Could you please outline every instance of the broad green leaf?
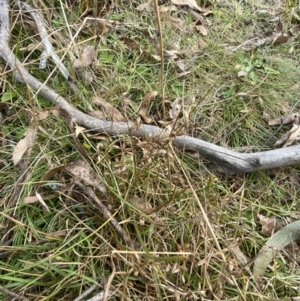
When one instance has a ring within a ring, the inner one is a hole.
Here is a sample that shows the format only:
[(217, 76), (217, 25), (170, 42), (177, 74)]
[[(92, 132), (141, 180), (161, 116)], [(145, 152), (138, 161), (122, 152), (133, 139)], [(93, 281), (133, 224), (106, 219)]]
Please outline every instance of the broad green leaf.
[(2, 95), (1, 100), (2, 102), (6, 102), (12, 100), (16, 95), (17, 97), (17, 93), (13, 91), (8, 91), (6, 92)]
[(300, 237), (300, 221), (296, 221), (288, 225), (281, 229), (272, 236), (270, 238), (259, 253), (257, 257), (254, 262), (254, 266), (253, 273), (254, 277), (262, 277), (266, 271), (267, 267), (276, 253)]

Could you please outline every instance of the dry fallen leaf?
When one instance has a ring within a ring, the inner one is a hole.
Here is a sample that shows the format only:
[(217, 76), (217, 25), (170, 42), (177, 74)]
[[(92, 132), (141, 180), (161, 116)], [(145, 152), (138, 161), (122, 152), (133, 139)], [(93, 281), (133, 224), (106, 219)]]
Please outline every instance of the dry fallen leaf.
[(300, 24), (298, 24), (294, 26), (290, 29), (290, 33), (294, 36), (299, 36), (300, 32)]
[(102, 98), (97, 96), (94, 96), (92, 99), (93, 103), (102, 108), (103, 108), (108, 117), (114, 121), (126, 121), (126, 120), (120, 112), (112, 105), (107, 102)]
[(300, 113), (296, 113), (290, 114), (290, 115), (275, 119), (270, 120), (270, 118), (269, 114), (265, 113), (263, 115), (264, 120), (266, 121), (268, 125), (272, 126), (275, 125), (288, 124), (292, 123), (296, 124), (300, 124)]
[(76, 74), (79, 79), (83, 81), (84, 86), (90, 86), (94, 78), (93, 73), (84, 68), (77, 68), (76, 70)]
[(274, 146), (274, 147), (278, 147), (283, 146), (281, 147), (286, 147), (290, 145), (295, 141), (299, 140), (300, 138), (300, 125), (296, 124), (294, 124), (291, 130), (284, 134), (282, 136), (279, 140), (277, 140)]
[(166, 22), (170, 22), (172, 27), (174, 27), (180, 30), (180, 32), (187, 32), (188, 30), (188, 25), (186, 21), (179, 18), (172, 17), (170, 16), (166, 16), (165, 18)]
[(128, 37), (123, 37), (120, 39), (127, 48), (131, 50), (139, 52), (141, 55), (143, 51), (143, 50), (141, 45), (135, 40), (132, 39)]
[(156, 91), (152, 91), (145, 95), (144, 99), (138, 112), (140, 116), (141, 116), (146, 123), (151, 123), (152, 121), (152, 119), (148, 117), (147, 118), (147, 114), (151, 101), (157, 96), (158, 92)]
[(159, 6), (159, 8), (160, 13), (162, 13), (162, 14), (167, 12), (171, 13), (169, 12), (177, 11), (177, 7), (174, 5), (168, 6), (163, 5)]
[(135, 196), (131, 198), (130, 197), (129, 202), (140, 210), (145, 213), (150, 213), (153, 209), (150, 203), (145, 200), (144, 198), (142, 199)]
[(73, 66), (73, 68), (83, 68), (88, 66), (92, 64), (95, 58), (95, 47), (91, 45), (89, 45), (84, 48), (82, 53), (80, 57), (74, 61)]
[(182, 105), (182, 99), (179, 97), (172, 103), (171, 108), (169, 111), (170, 118), (172, 119), (176, 119), (179, 115), (181, 111)]
[(283, 224), (278, 221), (275, 217), (270, 218), (260, 214), (258, 214), (258, 217), (262, 227), (261, 233), (266, 236), (269, 237), (284, 226)]
[(195, 28), (198, 32), (202, 34), (202, 36), (207, 36), (208, 32), (205, 26), (201, 25), (196, 25)]
[(275, 45), (279, 45), (287, 42), (289, 38), (289, 36), (284, 34), (283, 31), (283, 25), (281, 21), (279, 20), (276, 25), (275, 28), (275, 32), (274, 32), (272, 44)]
[(36, 127), (31, 127), (24, 133), (25, 138), (21, 139), (16, 145), (14, 148), (12, 156), (13, 161), (14, 165), (17, 165), (20, 161), (22, 158), (24, 154), (32, 145), (34, 141), (36, 135), (37, 129)]
[(38, 119), (41, 120), (42, 120), (48, 117), (49, 115), (60, 116), (61, 114), (60, 115), (60, 110), (58, 108), (54, 107), (55, 108), (47, 109), (43, 110), (38, 113)]
[(86, 67), (90, 66), (93, 62), (95, 58), (95, 47), (90, 45), (84, 48), (82, 53), (80, 57), (74, 61), (73, 66), (76, 72), (76, 74), (83, 82), (84, 86), (89, 86), (93, 80), (93, 76), (91, 72), (87, 70), (86, 71)]
[(75, 136), (77, 137), (80, 135), (78, 134), (83, 134), (86, 129), (86, 128), (76, 125), (75, 128)]
[(168, 60), (170, 59), (174, 59), (178, 58), (177, 54), (179, 54), (179, 51), (174, 49), (172, 50), (170, 50), (164, 49), (163, 54), (164, 52), (164, 59)]
[(202, 8), (197, 4), (196, 0), (171, 0), (172, 3), (176, 5), (186, 5), (193, 9), (197, 9), (198, 11), (203, 12), (203, 8)]
[(140, 12), (144, 11), (148, 12), (151, 11), (152, 1), (150, 0), (150, 1), (140, 4), (136, 7), (137, 12), (138, 11), (142, 11)]
[(104, 185), (96, 175), (90, 166), (86, 161), (82, 159), (78, 159), (78, 160), (71, 162), (65, 167), (65, 171), (69, 172), (71, 174), (75, 177), (83, 181), (86, 185), (90, 185), (95, 187), (99, 189), (103, 194), (107, 194), (107, 191), (105, 186)]
[(275, 45), (279, 45), (283, 44), (287, 42), (289, 38), (289, 36), (282, 33), (277, 33), (279, 34), (275, 34), (273, 37), (273, 39), (272, 44)]
[(97, 118), (105, 120), (106, 116), (105, 115), (102, 111), (98, 110), (93, 110), (95, 111), (89, 112), (89, 116), (90, 115)]

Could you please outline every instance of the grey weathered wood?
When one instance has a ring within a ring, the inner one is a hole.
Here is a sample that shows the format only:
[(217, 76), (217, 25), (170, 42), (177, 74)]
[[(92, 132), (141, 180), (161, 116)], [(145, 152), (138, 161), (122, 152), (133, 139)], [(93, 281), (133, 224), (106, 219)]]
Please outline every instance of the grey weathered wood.
[[(18, 59), (14, 55), (9, 46), (9, 2), (5, 0), (0, 0), (0, 56), (8, 65), (13, 71), (16, 78), (19, 82), (28, 84), (31, 87), (40, 95), (47, 99), (53, 104), (67, 111), (75, 122), (84, 127), (100, 133), (106, 133), (109, 135), (130, 135), (146, 139), (164, 140), (169, 137), (169, 132), (165, 129), (150, 125), (138, 125), (132, 122), (113, 122), (98, 119), (82, 112), (70, 105), (66, 99), (31, 75)], [(277, 149), (268, 151), (252, 153), (241, 153), (215, 145), (205, 141), (184, 135), (170, 139), (174, 146), (184, 151), (186, 150), (197, 152), (202, 156), (208, 159), (216, 165), (222, 168), (224, 172), (228, 174), (247, 173), (255, 171), (282, 167), (285, 166), (300, 164), (300, 146), (293, 146), (282, 149)]]

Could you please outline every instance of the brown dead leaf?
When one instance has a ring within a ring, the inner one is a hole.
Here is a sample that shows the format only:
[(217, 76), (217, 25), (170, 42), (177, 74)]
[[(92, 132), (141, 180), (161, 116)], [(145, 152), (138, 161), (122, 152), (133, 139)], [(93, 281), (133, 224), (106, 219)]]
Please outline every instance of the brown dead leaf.
[(43, 110), (38, 113), (38, 119), (41, 120), (45, 119), (46, 118), (50, 115), (58, 116), (62, 115), (60, 114), (60, 110), (57, 108), (53, 108), (51, 109), (47, 109)]
[(139, 4), (136, 8), (136, 10), (141, 12), (143, 11), (147, 12), (151, 11), (152, 1), (152, 0), (149, 1), (141, 4)]
[(273, 235), (273, 234), (284, 226), (282, 222), (281, 224), (275, 217), (270, 218), (260, 214), (257, 215), (262, 226), (262, 228), (261, 233), (267, 237), (269, 237)]
[(65, 171), (66, 171), (71, 174), (76, 178), (82, 180), (86, 185), (90, 185), (95, 187), (99, 189), (103, 194), (107, 194), (107, 192), (106, 188), (94, 172), (90, 166), (86, 161), (82, 159), (78, 159), (78, 160), (71, 162), (65, 167)]
[(288, 41), (289, 37), (288, 35), (281, 33), (277, 34), (276, 33), (273, 37), (273, 39), (272, 44), (276, 46), (276, 45), (280, 45), (286, 43)]
[(73, 68), (83, 68), (88, 66), (92, 64), (95, 58), (95, 47), (91, 45), (89, 45), (84, 48), (82, 53), (80, 57), (74, 61), (73, 66)]
[(234, 255), (237, 261), (243, 265), (244, 265), (251, 261), (251, 258), (250, 258), (243, 253), (240, 248), (238, 244), (233, 245), (235, 246), (230, 246), (230, 250)]
[(174, 49), (170, 50), (164, 49), (164, 59), (168, 60), (169, 59), (174, 59), (178, 58), (177, 54), (181, 53), (179, 51)]
[(275, 33), (282, 33), (283, 29), (283, 25), (281, 21), (279, 19), (275, 26), (275, 31), (274, 29)]
[(205, 26), (201, 25), (196, 25), (195, 28), (198, 32), (202, 34), (202, 36), (207, 36), (208, 32)]
[(90, 66), (93, 62), (95, 58), (95, 47), (91, 45), (89, 45), (84, 48), (82, 53), (80, 57), (74, 61), (73, 66), (78, 77), (78, 78), (82, 80), (84, 85), (88, 86), (92, 83), (93, 79), (93, 75), (90, 71), (86, 70), (86, 67)]
[(281, 21), (279, 20), (276, 25), (273, 37), (272, 45), (279, 45), (287, 42), (289, 38), (289, 36), (283, 33), (283, 25)]
[(102, 108), (110, 119), (114, 121), (121, 121), (119, 122), (126, 121), (126, 120), (123, 116), (114, 106), (107, 102), (102, 98), (98, 96), (93, 96), (92, 99), (93, 103)]
[(166, 19), (166, 22), (170, 22), (173, 28), (174, 27), (178, 29), (182, 32), (187, 32), (188, 30), (188, 25), (186, 21), (179, 18), (168, 16), (164, 19)]
[(188, 10), (192, 17), (195, 22), (196, 20), (196, 24), (201, 25), (209, 25), (207, 26), (211, 25), (211, 22), (205, 19), (202, 15), (203, 14), (200, 14), (191, 9)]
[(205, 10), (199, 6), (196, 1), (197, 0), (171, 0), (171, 1), (173, 4), (182, 6), (185, 5), (193, 9), (195, 9), (201, 12), (202, 12)]
[(300, 125), (296, 124), (294, 124), (291, 130), (290, 130), (286, 133), (275, 143), (275, 147), (281, 147), (279, 146), (286, 147), (290, 145), (295, 141), (299, 140), (300, 138)]
[(106, 116), (105, 115), (102, 111), (98, 110), (93, 110), (95, 111), (89, 112), (89, 116), (90, 115), (97, 118), (105, 120)]
[(266, 122), (271, 126), (277, 125), (294, 123), (295, 124), (299, 124), (300, 126), (300, 113), (298, 113), (290, 114), (290, 115), (275, 119), (270, 120), (270, 118), (269, 114), (265, 113), (264, 113), (263, 117)]
[(176, 119), (179, 115), (181, 111), (182, 105), (182, 101), (181, 97), (179, 97), (172, 103), (171, 108), (169, 111), (169, 115), (171, 119)]
[(291, 108), (288, 102), (287, 101), (283, 101), (283, 100), (279, 102), (278, 101), (278, 106), (281, 110), (282, 111), (285, 113), (288, 113), (291, 109)]
[(16, 145), (14, 148), (12, 156), (12, 158), (14, 165), (17, 165), (19, 163), (23, 156), (26, 151), (31, 148), (35, 139), (37, 131), (37, 129), (34, 125), (33, 127), (31, 127), (24, 133), (25, 138), (21, 139)]
[(124, 44), (125, 46), (131, 50), (139, 52), (141, 54), (143, 51), (142, 47), (137, 41), (132, 39), (128, 37), (122, 37), (121, 40)]
[(276, 141), (275, 146), (276, 147), (285, 147), (290, 145), (295, 141), (299, 140), (300, 138), (300, 115), (299, 113), (296, 113), (289, 115), (286, 117), (273, 120), (269, 121), (268, 124), (271, 125), (281, 124), (285, 124), (293, 122), (293, 126), (292, 129), (285, 133), (280, 139)]
[(131, 197), (133, 198), (129, 199), (129, 202), (140, 210), (145, 213), (150, 213), (153, 209), (150, 203), (145, 200), (146, 199), (141, 199), (137, 197)]
[(299, 36), (300, 32), (300, 24), (298, 24), (294, 26), (290, 29), (290, 33), (294, 36)]
[(76, 74), (79, 79), (83, 81), (84, 86), (90, 86), (94, 78), (93, 73), (84, 68), (77, 68), (76, 70)]
[(152, 101), (157, 96), (158, 92), (156, 91), (152, 91), (145, 95), (144, 99), (138, 112), (139, 114), (143, 119), (146, 123), (151, 123), (152, 121), (152, 119), (148, 117), (147, 118), (147, 114), (150, 104)]
[(27, 196), (26, 198), (25, 196), (22, 202), (25, 204), (29, 204), (34, 203), (38, 201), (38, 198), (35, 196)]
[(269, 124), (270, 120), (270, 115), (268, 113), (264, 112), (263, 111), (263, 116), (262, 117), (265, 122), (269, 125), (271, 124)]
[(163, 13), (176, 11), (178, 10), (176, 6), (174, 5), (169, 6), (163, 5), (159, 6), (159, 8), (160, 13), (164, 14)]

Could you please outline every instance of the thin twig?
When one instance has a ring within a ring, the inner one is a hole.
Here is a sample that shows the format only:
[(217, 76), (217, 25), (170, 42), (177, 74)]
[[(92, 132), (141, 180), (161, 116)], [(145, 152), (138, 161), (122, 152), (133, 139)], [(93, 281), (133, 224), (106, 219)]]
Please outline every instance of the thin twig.
[(83, 190), (83, 192), (87, 194), (96, 204), (99, 208), (106, 219), (110, 220), (111, 223), (119, 234), (120, 234), (122, 238), (125, 242), (128, 247), (134, 248), (138, 249), (139, 247), (136, 242), (135, 244), (127, 233), (122, 228), (117, 220), (111, 213), (108, 209), (101, 201), (94, 192), (91, 188), (77, 181), (74, 183)]
[(162, 28), (160, 15), (158, 3), (158, 0), (154, 0), (155, 9), (157, 20), (159, 36), (160, 57), (161, 59), (161, 74), (160, 78), (161, 86), (161, 94), (162, 100), (163, 114), (163, 118), (165, 122), (166, 120), (166, 109), (165, 105), (164, 88), (164, 49), (162, 32)]
[(64, 77), (68, 82), (74, 94), (78, 91), (78, 88), (70, 76), (69, 72), (55, 52), (49, 38), (45, 24), (43, 18), (37, 9), (35, 9), (27, 3), (19, 1), (17, 1), (17, 5), (18, 5), (20, 10), (24, 10), (28, 12), (34, 20), (38, 29), (42, 45), (43, 43), (44, 50), (41, 56), (41, 60), (40, 67), (43, 70), (42, 65), (46, 66), (46, 61), (48, 57), (51, 57), (53, 61)]
[(0, 286), (0, 290), (13, 297), (18, 300), (25, 301), (29, 301), (29, 299), (25, 297), (19, 295), (9, 290), (1, 285)]
[(97, 284), (95, 284), (93, 285), (88, 289), (85, 291), (79, 296), (75, 299), (73, 300), (76, 301), (80, 301), (86, 297), (90, 294), (96, 289), (100, 286)]

